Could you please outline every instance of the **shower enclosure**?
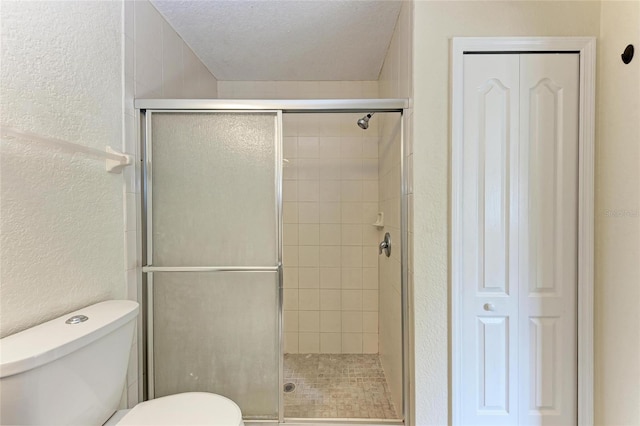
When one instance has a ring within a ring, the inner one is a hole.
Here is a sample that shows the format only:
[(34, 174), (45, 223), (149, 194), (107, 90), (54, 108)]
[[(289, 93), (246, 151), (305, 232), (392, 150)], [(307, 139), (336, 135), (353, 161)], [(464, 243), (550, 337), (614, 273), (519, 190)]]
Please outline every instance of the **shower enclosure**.
[[(231, 398), (240, 406), (246, 420), (287, 423), (300, 420), (288, 418), (284, 408), (283, 243), (283, 165), (288, 161), (283, 156), (283, 114), (365, 112), (372, 121), (371, 113), (393, 112), (401, 116), (406, 101), (387, 99), (377, 100), (267, 101), (189, 100), (136, 100), (136, 106), (141, 112), (143, 164), (143, 270), (146, 346), (146, 395), (148, 399), (188, 391), (214, 392)], [(393, 249), (400, 252), (402, 301), (402, 407), (396, 407), (400, 424), (408, 411), (407, 223), (406, 178), (402, 170), (398, 189), (401, 194), (400, 233)], [(404, 155), (399, 152), (401, 168)]]

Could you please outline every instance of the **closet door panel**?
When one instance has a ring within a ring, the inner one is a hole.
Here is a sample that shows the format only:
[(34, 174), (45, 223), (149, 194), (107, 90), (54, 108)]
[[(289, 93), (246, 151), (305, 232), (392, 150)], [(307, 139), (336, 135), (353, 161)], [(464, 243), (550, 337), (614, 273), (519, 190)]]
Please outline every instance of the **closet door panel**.
[(577, 343), (576, 339), (577, 247), (577, 230), (579, 82), (579, 56), (575, 54), (520, 54), (520, 209), (520, 233), (519, 358), (519, 425), (568, 425), (577, 423)]
[(462, 257), (464, 288), (463, 294), (462, 349), (465, 359), (462, 368), (464, 388), (462, 405), (463, 409), (462, 424), (487, 425), (511, 425), (517, 423), (517, 319), (518, 297), (517, 274), (517, 234), (512, 232), (516, 215), (518, 120), (519, 94), (517, 55), (464, 55), (464, 90), (463, 203), (462, 214), (463, 240)]

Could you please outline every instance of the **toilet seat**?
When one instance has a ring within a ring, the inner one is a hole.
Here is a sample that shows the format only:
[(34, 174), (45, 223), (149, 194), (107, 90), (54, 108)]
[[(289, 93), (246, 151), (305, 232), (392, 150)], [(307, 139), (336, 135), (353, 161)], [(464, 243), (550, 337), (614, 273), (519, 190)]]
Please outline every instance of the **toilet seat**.
[(163, 397), (140, 403), (128, 412), (117, 424), (119, 426), (150, 425), (165, 426), (174, 425), (189, 426), (203, 425), (222, 426), (244, 426), (240, 409), (236, 403), (229, 399), (220, 395), (202, 392), (188, 392)]

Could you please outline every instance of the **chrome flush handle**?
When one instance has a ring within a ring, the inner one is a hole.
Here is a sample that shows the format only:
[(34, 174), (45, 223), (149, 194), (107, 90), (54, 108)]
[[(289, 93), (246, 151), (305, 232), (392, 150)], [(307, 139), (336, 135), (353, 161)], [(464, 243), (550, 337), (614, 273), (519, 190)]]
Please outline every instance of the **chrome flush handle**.
[(384, 239), (379, 245), (379, 255), (380, 255), (384, 252), (387, 257), (390, 257), (391, 251), (391, 238), (389, 232), (385, 233)]

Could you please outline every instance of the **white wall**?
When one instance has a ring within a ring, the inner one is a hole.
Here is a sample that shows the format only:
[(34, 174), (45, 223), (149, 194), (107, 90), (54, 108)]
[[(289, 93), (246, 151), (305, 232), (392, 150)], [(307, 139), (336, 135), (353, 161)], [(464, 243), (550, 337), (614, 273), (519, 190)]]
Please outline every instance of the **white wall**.
[[(79, 154), (71, 156), (49, 146), (2, 140), (1, 149), (1, 195), (0, 302), (0, 338), (95, 302), (125, 297), (123, 229), (122, 175), (106, 173), (104, 162)], [(3, 125), (104, 150), (108, 144), (119, 150), (122, 143), (122, 2), (12, 2), (2, 2), (1, 112)]]
[[(597, 92), (598, 110), (596, 153), (596, 195), (595, 218), (596, 223), (595, 342), (595, 416), (597, 425), (640, 425), (640, 186), (640, 1), (603, 1), (602, 6), (600, 37), (598, 47), (598, 88)], [(626, 66), (619, 57), (628, 43), (636, 47), (635, 59)]]
[[(379, 149), (380, 165), (380, 208), (385, 214), (385, 227), (383, 232), (390, 232), (396, 249), (390, 258), (379, 256), (380, 286), (379, 352), (382, 365), (385, 372), (395, 407), (398, 413), (402, 413), (402, 401), (403, 385), (401, 272), (400, 252), (397, 248), (401, 247), (400, 218), (401, 195), (400, 152), (400, 124), (397, 114), (381, 114), (375, 118), (380, 121), (380, 145)], [(412, 46), (413, 2), (405, 1), (402, 6), (379, 78), (380, 94), (381, 98), (412, 98)], [(412, 173), (413, 154), (412, 149), (411, 132), (405, 131), (405, 166), (409, 175), (408, 196), (409, 211), (412, 211), (413, 202)], [(409, 280), (408, 287), (411, 292), (413, 278), (411, 253), (413, 225), (410, 219), (408, 224), (409, 238)], [(408, 108), (403, 117), (405, 129), (411, 129), (413, 110)]]
[(419, 1), (415, 3), (413, 40), (414, 44), (414, 152), (414, 274), (415, 378), (416, 412), (415, 425), (447, 425), (450, 411), (449, 384), (449, 272), (448, 266), (449, 234), (449, 145), (450, 39), (455, 36), (598, 36), (600, 23), (600, 4), (596, 2), (488, 2)]

